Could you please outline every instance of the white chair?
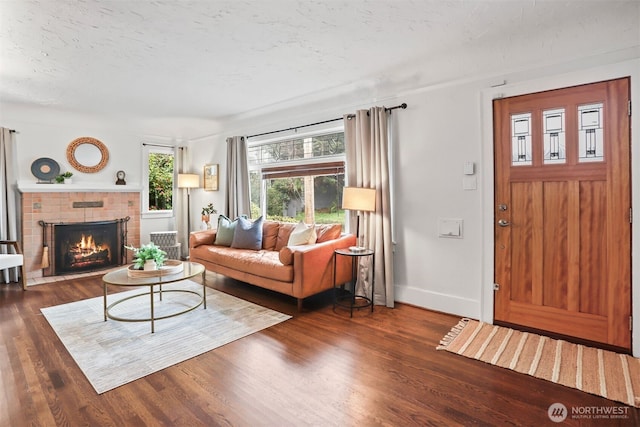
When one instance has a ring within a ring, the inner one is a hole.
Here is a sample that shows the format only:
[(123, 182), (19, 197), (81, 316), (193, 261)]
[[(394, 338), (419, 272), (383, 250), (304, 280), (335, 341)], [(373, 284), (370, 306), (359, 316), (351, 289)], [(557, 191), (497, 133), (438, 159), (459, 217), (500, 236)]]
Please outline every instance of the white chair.
[(0, 253), (0, 270), (11, 268), (21, 267), (21, 273), (20, 271), (22, 286), (23, 290), (26, 290), (26, 269), (24, 265), (24, 257), (21, 250), (19, 243), (16, 241), (0, 240), (0, 245), (11, 246), (13, 247), (15, 253)]

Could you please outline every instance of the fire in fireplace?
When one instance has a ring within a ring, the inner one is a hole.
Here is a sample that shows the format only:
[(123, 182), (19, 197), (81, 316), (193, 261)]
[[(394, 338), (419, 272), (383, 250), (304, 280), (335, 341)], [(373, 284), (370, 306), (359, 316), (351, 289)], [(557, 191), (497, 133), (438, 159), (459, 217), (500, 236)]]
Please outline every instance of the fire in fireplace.
[(73, 223), (43, 223), (45, 239), (44, 246), (48, 247), (48, 240), (53, 243), (50, 256), (53, 262), (51, 268), (51, 274), (56, 275), (67, 273), (81, 272), (101, 269), (116, 265), (121, 265), (123, 261), (123, 247), (126, 243), (126, 218), (112, 221), (104, 221)]
[(109, 244), (105, 242), (96, 243), (92, 234), (86, 235), (82, 234), (81, 240), (71, 245), (63, 252), (66, 258), (64, 264), (72, 268), (77, 268), (110, 265), (111, 261), (111, 249)]

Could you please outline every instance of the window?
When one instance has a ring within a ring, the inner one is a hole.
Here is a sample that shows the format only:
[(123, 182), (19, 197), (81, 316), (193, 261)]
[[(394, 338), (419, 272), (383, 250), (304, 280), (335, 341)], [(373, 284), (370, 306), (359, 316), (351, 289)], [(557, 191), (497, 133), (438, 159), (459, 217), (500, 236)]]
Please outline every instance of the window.
[(252, 217), (263, 215), (268, 219), (295, 222), (302, 220), (306, 223), (340, 223), (344, 225), (345, 219), (344, 211), (340, 208), (344, 179), (345, 148), (343, 131), (332, 130), (324, 133), (299, 137), (250, 143), (248, 150), (251, 185)]
[(156, 217), (161, 216), (173, 216), (173, 198), (174, 178), (175, 150), (173, 147), (143, 144), (143, 169), (145, 172), (145, 189), (143, 193), (143, 215)]

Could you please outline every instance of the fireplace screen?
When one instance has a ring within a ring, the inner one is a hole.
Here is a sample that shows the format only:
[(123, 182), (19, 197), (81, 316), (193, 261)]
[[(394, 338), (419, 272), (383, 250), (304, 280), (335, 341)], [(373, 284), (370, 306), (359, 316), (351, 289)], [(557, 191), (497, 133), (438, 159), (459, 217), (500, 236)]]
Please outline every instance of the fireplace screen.
[[(123, 264), (123, 247), (126, 242), (126, 220), (115, 220), (113, 221), (105, 221), (74, 223), (42, 223), (45, 230), (45, 239), (44, 246), (51, 249), (50, 258), (52, 262), (50, 274), (55, 275), (96, 270)], [(49, 243), (47, 237), (50, 237), (51, 247)]]

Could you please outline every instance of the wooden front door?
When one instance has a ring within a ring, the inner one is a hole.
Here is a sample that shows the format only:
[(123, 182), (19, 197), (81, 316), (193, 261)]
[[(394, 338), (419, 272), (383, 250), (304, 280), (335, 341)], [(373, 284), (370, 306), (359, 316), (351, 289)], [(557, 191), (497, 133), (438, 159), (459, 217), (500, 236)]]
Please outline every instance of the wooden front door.
[(495, 281), (498, 285), (495, 294), (494, 318), (497, 323), (507, 323), (597, 342), (629, 350), (631, 346), (630, 318), (631, 312), (631, 207), (630, 172), (629, 78), (494, 100), (495, 200)]

